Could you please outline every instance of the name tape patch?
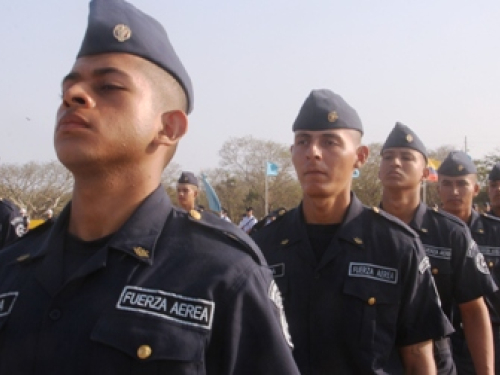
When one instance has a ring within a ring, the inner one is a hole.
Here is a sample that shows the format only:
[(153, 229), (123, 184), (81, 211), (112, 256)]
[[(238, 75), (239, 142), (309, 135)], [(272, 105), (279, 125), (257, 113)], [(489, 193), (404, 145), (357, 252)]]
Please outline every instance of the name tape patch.
[(19, 293), (17, 292), (9, 292), (1, 294), (0, 295), (0, 317), (8, 315), (11, 313), (13, 307)]
[(271, 271), (274, 278), (281, 277), (283, 277), (285, 274), (285, 264), (283, 263), (279, 263), (281, 264), (270, 265), (268, 266)]
[(424, 245), (424, 246), (427, 256), (434, 258), (445, 259), (451, 259), (451, 249), (449, 248), (430, 246), (432, 245)]
[(200, 327), (209, 330), (211, 330), (215, 306), (214, 302), (201, 299), (197, 299), (159, 290), (154, 290), (131, 286), (126, 286), (122, 292), (116, 307), (121, 310), (140, 312), (192, 326)]
[(479, 245), (479, 249), (482, 254), (486, 256), (493, 257), (500, 257), (500, 248), (498, 247), (480, 246)]
[(398, 271), (395, 269), (367, 263), (361, 263), (351, 262), (349, 265), (349, 277), (358, 277), (367, 278), (387, 283), (396, 284), (398, 280)]

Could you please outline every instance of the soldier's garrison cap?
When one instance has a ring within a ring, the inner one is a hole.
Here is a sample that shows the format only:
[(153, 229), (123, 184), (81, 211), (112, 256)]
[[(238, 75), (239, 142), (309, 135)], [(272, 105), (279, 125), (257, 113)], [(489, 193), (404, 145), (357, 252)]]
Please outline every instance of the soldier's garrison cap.
[(498, 163), (494, 165), (489, 174), (489, 180), (491, 181), (495, 181), (500, 180), (500, 163)]
[(81, 46), (77, 56), (78, 58), (86, 56), (108, 53), (125, 53), (135, 55), (150, 61), (162, 68), (175, 78), (182, 87), (186, 95), (188, 104), (187, 113), (191, 112), (193, 108), (193, 90), (191, 81), (184, 67), (172, 46), (165, 30), (159, 22), (123, 0), (92, 0), (89, 7), (88, 26)]
[(313, 90), (303, 104), (295, 121), (292, 128), (293, 131), (303, 130), (316, 131), (335, 129), (339, 129), (343, 128), (356, 130), (363, 134), (363, 127), (360, 119), (357, 113), (342, 97), (327, 89), (321, 89), (317, 90)]
[(184, 171), (185, 172), (182, 172), (180, 177), (177, 183), (190, 184), (198, 187), (198, 180), (195, 175), (191, 172)]
[(389, 135), (384, 144), (381, 150), (382, 153), (385, 149), (396, 148), (409, 148), (417, 151), (421, 153), (427, 161), (427, 151), (425, 146), (418, 136), (407, 126), (399, 122), (397, 122), (395, 126)]
[(445, 159), (441, 164), (438, 170), (438, 174), (453, 177), (462, 176), (470, 174), (477, 174), (477, 169), (472, 160), (465, 152), (461, 151), (451, 151)]

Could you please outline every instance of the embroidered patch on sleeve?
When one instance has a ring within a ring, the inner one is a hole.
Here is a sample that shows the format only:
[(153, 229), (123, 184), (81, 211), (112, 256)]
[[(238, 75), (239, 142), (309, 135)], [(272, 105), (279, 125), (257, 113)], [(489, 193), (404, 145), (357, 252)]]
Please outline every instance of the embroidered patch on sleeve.
[(13, 307), (19, 293), (17, 292), (9, 292), (1, 294), (0, 295), (0, 317), (8, 315), (11, 313)]
[(214, 302), (202, 299), (198, 299), (184, 296), (159, 290), (154, 290), (133, 286), (127, 286), (123, 289), (116, 307), (117, 309), (143, 313), (178, 322), (182, 324), (199, 327), (210, 330), (212, 326), (215, 304)]
[(430, 268), (430, 264), (429, 257), (427, 257), (427, 256), (423, 258), (419, 265), (419, 270), (422, 275), (426, 270)]
[(476, 256), (476, 265), (478, 270), (484, 274), (488, 274), (490, 273), (487, 265), (483, 255), (482, 253), (478, 252), (478, 253)]
[(280, 317), (280, 321), (284, 337), (290, 347), (292, 348), (294, 347), (291, 336), (289, 332), (288, 323), (285, 316), (282, 297), (276, 282), (272, 280), (269, 288), (268, 295), (271, 301), (275, 304), (279, 311)]
[(377, 265), (367, 263), (363, 263), (351, 262), (349, 265), (349, 277), (357, 277), (366, 278), (387, 283), (396, 284), (398, 280), (398, 271), (397, 269), (385, 267)]

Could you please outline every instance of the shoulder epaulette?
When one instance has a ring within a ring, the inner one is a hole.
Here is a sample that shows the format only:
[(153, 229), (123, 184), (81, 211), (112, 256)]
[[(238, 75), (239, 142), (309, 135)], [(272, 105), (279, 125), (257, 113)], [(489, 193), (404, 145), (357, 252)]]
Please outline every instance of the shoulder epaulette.
[(414, 237), (419, 237), (417, 233), (415, 231), (402, 221), (396, 217), (379, 208), (379, 207), (371, 207), (371, 211), (378, 217), (380, 217), (397, 226), (409, 234)]
[(449, 213), (440, 209), (437, 207), (432, 207), (434, 208), (429, 207), (428, 210), (429, 211), (435, 215), (436, 215), (447, 218), (449, 220), (463, 227), (467, 227), (466, 223), (464, 223), (461, 219), (456, 216)]
[(487, 213), (482, 213), (481, 216), (485, 218), (495, 222), (496, 223), (500, 223), (500, 217), (497, 217), (493, 215), (491, 215)]
[(224, 220), (214, 214), (202, 212), (202, 213), (195, 210), (190, 210), (187, 215), (190, 222), (206, 227), (224, 235), (225, 236), (240, 244), (241, 246), (258, 264), (262, 265), (266, 263), (260, 250), (251, 238), (239, 228), (235, 225)]
[(268, 225), (272, 224), (277, 221), (281, 220), (282, 217), (286, 214), (287, 210), (284, 208), (280, 208), (271, 212), (253, 226), (249, 234), (252, 235), (265, 226)]

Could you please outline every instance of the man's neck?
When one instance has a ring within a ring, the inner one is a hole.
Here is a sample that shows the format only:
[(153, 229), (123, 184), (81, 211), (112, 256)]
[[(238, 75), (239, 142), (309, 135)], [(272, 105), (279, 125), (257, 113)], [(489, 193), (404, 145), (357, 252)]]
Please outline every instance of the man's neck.
[(472, 208), (458, 211), (451, 211), (444, 209), (443, 210), (455, 216), (460, 219), (469, 226), (470, 224), (472, 213)]
[(336, 196), (326, 197), (312, 197), (304, 196), (302, 205), (303, 207), (303, 212), (306, 223), (311, 224), (332, 224), (341, 223), (348, 208), (351, 200), (350, 191), (347, 190)]
[(155, 178), (150, 174), (145, 176), (133, 172), (126, 175), (109, 175), (105, 177), (97, 177), (93, 179), (75, 177), (75, 182), (72, 199), (69, 226), (69, 232), (79, 238), (87, 241), (97, 239), (116, 232), (128, 219), (146, 197), (158, 187), (160, 182), (159, 177)]
[(385, 211), (401, 220), (407, 224), (411, 222), (420, 203), (420, 194), (419, 189), (410, 190), (394, 189), (390, 189), (384, 188), (382, 196), (382, 206)]

